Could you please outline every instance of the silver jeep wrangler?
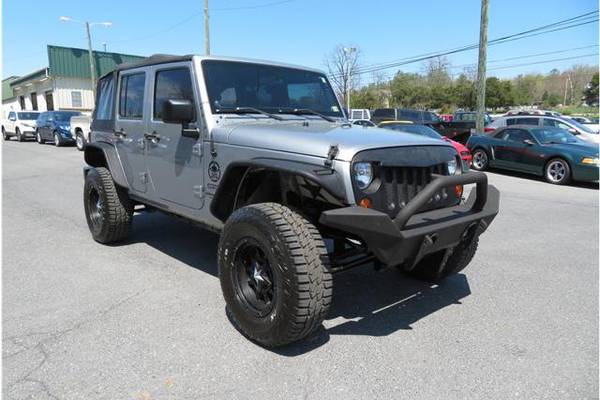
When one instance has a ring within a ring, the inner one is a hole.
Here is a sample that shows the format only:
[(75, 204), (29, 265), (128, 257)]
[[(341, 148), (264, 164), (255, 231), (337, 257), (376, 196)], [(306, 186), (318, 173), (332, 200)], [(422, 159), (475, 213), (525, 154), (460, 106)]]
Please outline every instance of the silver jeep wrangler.
[[(180, 217), (220, 233), (218, 260), (221, 286), (231, 320), (244, 335), (265, 346), (280, 346), (303, 338), (320, 326), (330, 307), (333, 287), (332, 273), (368, 263), (381, 267), (397, 267), (411, 275), (429, 280), (440, 280), (465, 268), (475, 254), (479, 237), (498, 212), (499, 194), (482, 173), (467, 172), (453, 146), (439, 140), (381, 129), (366, 129), (348, 123), (325, 74), (317, 70), (268, 62), (216, 57), (156, 55), (135, 64), (123, 65), (99, 79), (90, 142), (85, 148), (84, 199), (86, 218), (94, 240), (108, 244), (126, 239), (135, 212), (158, 210)], [(462, 197), (465, 184), (476, 184), (466, 202)]]

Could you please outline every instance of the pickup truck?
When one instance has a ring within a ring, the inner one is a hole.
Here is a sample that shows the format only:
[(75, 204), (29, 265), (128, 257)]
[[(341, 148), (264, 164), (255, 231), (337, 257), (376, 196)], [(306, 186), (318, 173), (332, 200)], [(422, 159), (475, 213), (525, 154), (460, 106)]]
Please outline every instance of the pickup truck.
[(78, 151), (83, 151), (85, 147), (90, 140), (90, 133), (91, 117), (87, 115), (80, 115), (71, 117), (70, 127), (72, 136), (75, 138)]

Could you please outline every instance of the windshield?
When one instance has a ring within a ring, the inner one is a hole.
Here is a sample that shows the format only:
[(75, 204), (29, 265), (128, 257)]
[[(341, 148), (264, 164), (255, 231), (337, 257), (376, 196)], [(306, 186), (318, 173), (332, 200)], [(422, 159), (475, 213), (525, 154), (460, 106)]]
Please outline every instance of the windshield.
[(297, 69), (260, 64), (213, 60), (203, 60), (202, 65), (211, 108), (213, 113), (227, 113), (236, 108), (252, 107), (272, 113), (281, 112), (292, 109), (309, 109), (327, 116), (344, 118), (342, 112), (326, 77), (322, 74), (315, 72)]
[(559, 128), (534, 128), (530, 130), (534, 136), (539, 142), (543, 144), (560, 143), (581, 143), (581, 141), (573, 135), (567, 131)]
[(38, 118), (39, 114), (40, 113), (28, 112), (19, 112), (18, 115), (19, 120), (35, 120)]
[(562, 117), (564, 118), (561, 118), (573, 125), (578, 129), (583, 131), (587, 133), (598, 133), (592, 129), (591, 128), (580, 123), (574, 120), (574, 119)]
[(425, 136), (436, 139), (442, 139), (441, 135), (431, 128), (423, 125), (399, 124), (386, 124), (381, 127), (415, 134)]
[(70, 122), (70, 118), (73, 116), (77, 116), (82, 114), (78, 112), (55, 112), (54, 115), (54, 119), (55, 121), (66, 122)]

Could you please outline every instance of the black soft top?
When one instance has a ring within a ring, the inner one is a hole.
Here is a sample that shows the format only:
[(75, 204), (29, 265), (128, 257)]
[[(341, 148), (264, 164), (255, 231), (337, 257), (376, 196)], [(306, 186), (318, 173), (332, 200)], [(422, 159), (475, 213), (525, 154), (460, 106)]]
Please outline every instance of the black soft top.
[(104, 75), (100, 78), (111, 74), (118, 71), (122, 71), (135, 68), (159, 64), (168, 63), (172, 63), (184, 61), (191, 61), (193, 57), (193, 54), (179, 56), (175, 55), (161, 54), (155, 54), (136, 62), (130, 63), (125, 63), (117, 65), (114, 70)]

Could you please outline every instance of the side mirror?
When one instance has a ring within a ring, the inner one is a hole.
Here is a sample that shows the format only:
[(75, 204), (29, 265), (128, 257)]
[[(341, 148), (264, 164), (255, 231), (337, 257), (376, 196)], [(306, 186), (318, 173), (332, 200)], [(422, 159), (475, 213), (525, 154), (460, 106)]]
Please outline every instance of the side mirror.
[(162, 120), (166, 123), (180, 123), (182, 124), (191, 122), (194, 118), (194, 110), (192, 102), (190, 100), (180, 99), (169, 99), (164, 103), (163, 110), (163, 115)]
[(574, 135), (578, 135), (580, 133), (574, 128), (569, 128), (568, 131), (569, 132)]
[(523, 139), (523, 143), (527, 144), (526, 145), (530, 146), (534, 145), (534, 142), (533, 141), (529, 139), (525, 139), (524, 141)]

